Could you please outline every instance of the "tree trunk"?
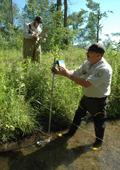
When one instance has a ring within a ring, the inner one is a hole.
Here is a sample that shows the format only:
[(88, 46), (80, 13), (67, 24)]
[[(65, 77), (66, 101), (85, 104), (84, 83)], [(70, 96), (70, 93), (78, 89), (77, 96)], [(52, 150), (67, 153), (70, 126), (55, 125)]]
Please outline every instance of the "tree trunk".
[(98, 17), (97, 30), (97, 43), (99, 40), (99, 20), (101, 19), (99, 17), (100, 15), (98, 10)]
[(57, 11), (61, 10), (59, 11), (61, 11), (62, 4), (62, 0), (57, 0)]
[(12, 0), (11, 1), (11, 20), (12, 26), (14, 24), (13, 15), (13, 4)]
[[(57, 11), (61, 11), (62, 5), (62, 0), (57, 0)], [(61, 21), (61, 16), (57, 18), (57, 26), (58, 28), (61, 24), (60, 25)]]
[[(68, 28), (67, 27), (67, 0), (64, 0), (64, 27)], [(67, 46), (68, 44), (68, 39), (64, 39), (66, 40), (64, 41)], [(67, 32), (66, 33), (67, 35)]]

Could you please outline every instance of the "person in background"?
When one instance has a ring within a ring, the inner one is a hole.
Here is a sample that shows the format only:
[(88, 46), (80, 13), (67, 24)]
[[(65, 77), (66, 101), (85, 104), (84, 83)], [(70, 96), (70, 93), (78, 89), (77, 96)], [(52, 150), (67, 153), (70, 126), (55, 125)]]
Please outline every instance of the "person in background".
[(108, 96), (110, 95), (111, 89), (112, 69), (111, 67), (103, 57), (104, 53), (105, 53), (105, 49), (102, 45), (98, 43), (94, 43), (89, 47), (84, 47), (87, 51), (86, 56), (87, 54), (87, 60), (77, 69), (73, 71), (70, 71), (60, 66), (58, 70), (55, 66), (52, 69), (55, 73), (56, 74), (67, 77), (68, 78), (83, 87), (83, 96), (80, 101), (77, 109), (72, 123), (68, 132), (64, 134), (58, 134), (58, 137), (62, 137), (69, 136), (69, 137), (73, 136), (81, 123), (82, 118), (86, 116), (86, 112), (88, 111), (93, 117), (95, 131), (96, 139), (94, 143), (93, 142), (92, 150), (98, 150), (102, 145), (104, 135), (105, 127), (105, 123), (107, 116), (105, 110), (106, 112), (106, 108), (108, 101)]
[(41, 16), (37, 16), (34, 20), (33, 22), (25, 24), (23, 35), (23, 59), (25, 59), (29, 58), (33, 61), (35, 61), (39, 63), (40, 62), (41, 48), (40, 42), (44, 42), (47, 37), (47, 35), (46, 33), (43, 37), (39, 37), (39, 35), (42, 31), (42, 29), (40, 27), (41, 24), (42, 26), (43, 20)]

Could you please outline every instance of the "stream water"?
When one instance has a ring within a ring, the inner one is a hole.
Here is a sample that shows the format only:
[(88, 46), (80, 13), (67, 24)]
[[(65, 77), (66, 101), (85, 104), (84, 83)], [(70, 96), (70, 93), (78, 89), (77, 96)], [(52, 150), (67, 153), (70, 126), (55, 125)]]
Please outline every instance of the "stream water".
[[(75, 135), (71, 138), (57, 138), (57, 133), (51, 132), (51, 138), (50, 142), (45, 142), (42, 146), (36, 145), (37, 141), (46, 139), (46, 136), (44, 136), (39, 133), (35, 134), (29, 138), (19, 141), (19, 145), (15, 144), (10, 145), (15, 149), (9, 151), (5, 151), (1, 150), (0, 155), (0, 170), (119, 170), (120, 168), (120, 120), (109, 122), (106, 123), (106, 128), (103, 145), (101, 149), (97, 151), (92, 151), (91, 146), (95, 139), (94, 134), (94, 127), (92, 121), (81, 128), (79, 128)], [(67, 130), (63, 131), (66, 132)]]

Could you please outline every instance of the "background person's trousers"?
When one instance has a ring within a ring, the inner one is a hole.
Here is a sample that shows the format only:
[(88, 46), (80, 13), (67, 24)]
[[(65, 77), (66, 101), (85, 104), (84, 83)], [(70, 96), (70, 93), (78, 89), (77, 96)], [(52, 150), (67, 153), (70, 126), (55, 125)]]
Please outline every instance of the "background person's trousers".
[(23, 59), (27, 59), (28, 58), (32, 60), (33, 61), (40, 62), (41, 48), (40, 42), (37, 42), (35, 38), (31, 39), (25, 39), (24, 37), (23, 44)]
[(105, 112), (108, 100), (108, 98), (107, 97), (99, 98), (92, 98), (84, 96), (83, 96), (81, 100), (77, 110), (76, 111), (73, 121), (73, 122), (69, 130), (70, 133), (75, 133), (78, 128), (79, 125), (81, 124), (82, 118), (86, 116), (86, 111), (87, 111), (91, 114), (92, 114), (94, 122), (95, 132), (96, 137), (96, 141), (99, 141), (103, 140), (105, 128), (105, 122), (107, 117)]

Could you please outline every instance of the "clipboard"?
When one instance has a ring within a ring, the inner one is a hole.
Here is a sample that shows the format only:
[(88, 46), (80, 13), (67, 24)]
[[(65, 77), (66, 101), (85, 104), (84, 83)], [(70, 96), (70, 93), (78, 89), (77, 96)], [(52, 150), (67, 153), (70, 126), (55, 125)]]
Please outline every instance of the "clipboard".
[(47, 33), (50, 29), (50, 27), (48, 26), (44, 26), (44, 27), (40, 35), (38, 36), (40, 37), (46, 35), (44, 34), (48, 34)]

